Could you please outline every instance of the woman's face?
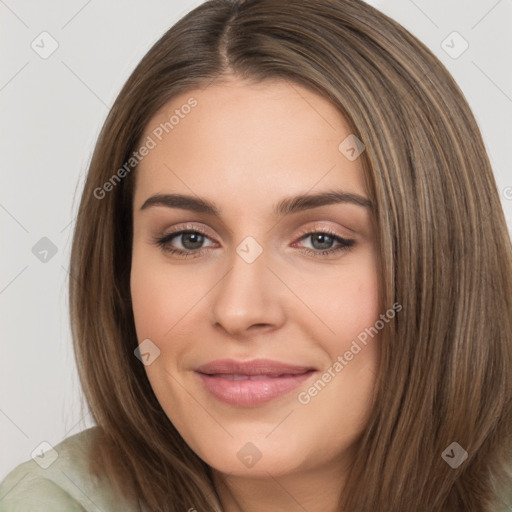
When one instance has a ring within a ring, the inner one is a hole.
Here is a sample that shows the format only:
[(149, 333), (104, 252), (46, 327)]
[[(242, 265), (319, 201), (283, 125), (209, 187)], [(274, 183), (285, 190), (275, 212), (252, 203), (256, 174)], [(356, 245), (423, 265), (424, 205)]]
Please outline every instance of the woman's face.
[(134, 198), (134, 229), (131, 290), (137, 334), (147, 375), (160, 404), (188, 445), (207, 463), (221, 472), (248, 476), (275, 476), (322, 467), (336, 468), (349, 459), (350, 449), (368, 420), (379, 353), (378, 337), (367, 333), (379, 318), (376, 234), (372, 220), (358, 147), (344, 118), (328, 101), (300, 86), (280, 80), (253, 85), (234, 79), (182, 94), (161, 109), (144, 130)]

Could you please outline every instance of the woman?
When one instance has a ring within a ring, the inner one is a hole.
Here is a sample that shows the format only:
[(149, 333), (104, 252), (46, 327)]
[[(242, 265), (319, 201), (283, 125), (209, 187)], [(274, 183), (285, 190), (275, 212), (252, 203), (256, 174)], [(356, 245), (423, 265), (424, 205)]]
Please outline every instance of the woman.
[(97, 426), (67, 439), (55, 448), (60, 457), (45, 470), (32, 461), (16, 468), (2, 484), (2, 510), (61, 510), (272, 511), (499, 511), (511, 506), (512, 416), (512, 250), (493, 175), (478, 127), (460, 90), (441, 63), (411, 34), (381, 13), (358, 0), (251, 0), (210, 0), (186, 15), (155, 44), (132, 74), (114, 104), (97, 143), (82, 196), (72, 245), (70, 295), (73, 337), (82, 386)]

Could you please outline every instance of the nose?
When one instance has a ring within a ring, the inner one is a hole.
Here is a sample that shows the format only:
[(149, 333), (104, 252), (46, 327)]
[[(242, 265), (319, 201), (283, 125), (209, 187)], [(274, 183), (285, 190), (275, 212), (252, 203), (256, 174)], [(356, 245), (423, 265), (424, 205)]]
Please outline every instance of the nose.
[(273, 271), (269, 267), (268, 253), (264, 250), (254, 261), (247, 260), (234, 250), (229, 262), (229, 266), (218, 284), (212, 291), (213, 302), (211, 315), (214, 325), (222, 328), (232, 336), (240, 339), (254, 335), (262, 331), (268, 331), (276, 329), (285, 322), (285, 310), (284, 305), (286, 298), (290, 293)]

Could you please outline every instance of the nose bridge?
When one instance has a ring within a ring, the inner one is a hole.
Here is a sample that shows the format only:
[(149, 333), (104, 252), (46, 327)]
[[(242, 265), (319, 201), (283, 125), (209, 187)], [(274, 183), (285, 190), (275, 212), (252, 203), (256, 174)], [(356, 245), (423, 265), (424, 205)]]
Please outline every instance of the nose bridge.
[(269, 253), (253, 236), (247, 236), (235, 247), (229, 260), (229, 268), (219, 283), (214, 297), (213, 312), (215, 321), (221, 324), (228, 331), (234, 332), (243, 330), (254, 324), (277, 324), (280, 320), (281, 309), (278, 302), (278, 284), (276, 278), (267, 267), (269, 263)]

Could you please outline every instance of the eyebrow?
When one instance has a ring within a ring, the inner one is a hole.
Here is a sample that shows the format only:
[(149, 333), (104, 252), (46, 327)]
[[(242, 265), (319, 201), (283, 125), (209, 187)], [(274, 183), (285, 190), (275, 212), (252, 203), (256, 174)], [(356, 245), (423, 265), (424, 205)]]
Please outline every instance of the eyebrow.
[[(285, 198), (272, 207), (274, 216), (282, 216), (327, 205), (346, 203), (352, 204), (371, 209), (373, 209), (373, 204), (369, 199), (357, 194), (346, 192), (342, 190), (337, 190), (333, 191), (327, 191), (314, 194), (303, 194)], [(220, 209), (211, 201), (200, 197), (181, 194), (157, 194), (148, 198), (143, 204), (139, 210), (144, 210), (156, 206), (160, 206), (183, 209), (215, 216), (220, 217)]]

